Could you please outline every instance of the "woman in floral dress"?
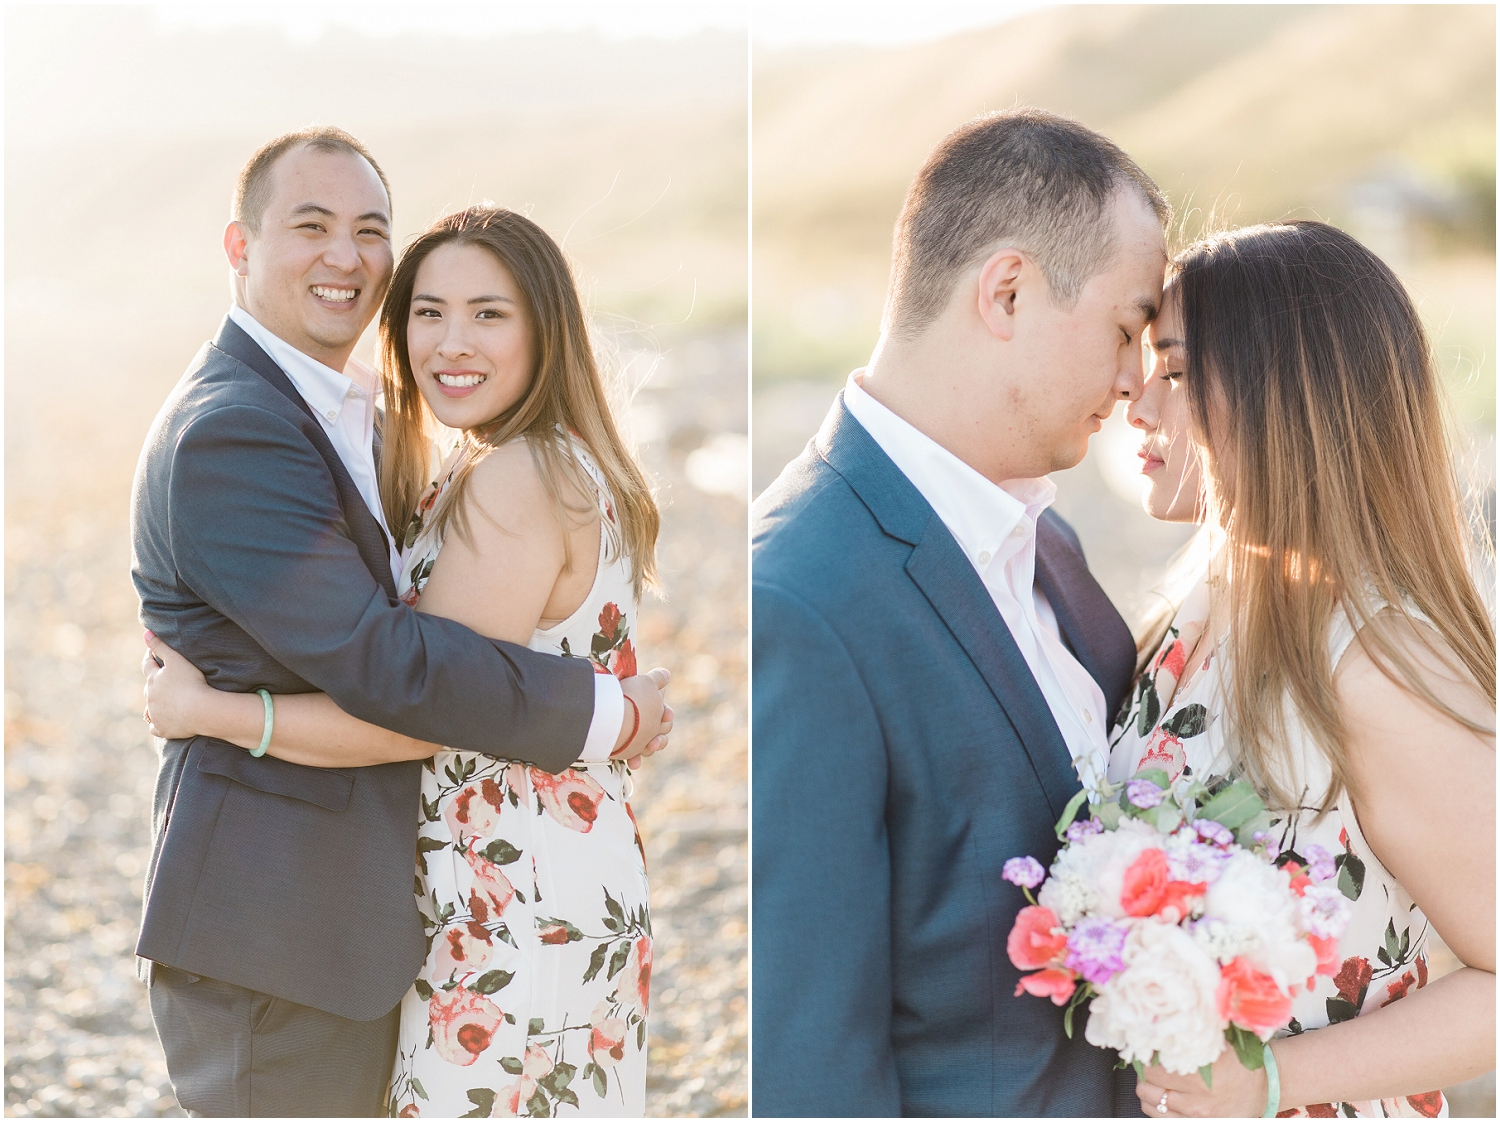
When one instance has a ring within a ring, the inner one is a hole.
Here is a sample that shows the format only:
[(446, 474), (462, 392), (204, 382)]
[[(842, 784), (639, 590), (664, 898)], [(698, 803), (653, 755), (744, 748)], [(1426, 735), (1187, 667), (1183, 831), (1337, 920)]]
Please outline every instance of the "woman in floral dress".
[[(381, 491), (390, 526), (406, 526), (400, 595), (417, 608), (458, 620), (484, 635), (591, 662), (597, 674), (635, 675), (633, 635), (642, 584), (653, 576), (658, 513), (643, 476), (616, 430), (594, 360), (576, 287), (558, 247), (538, 226), (511, 211), (473, 208), (437, 222), (410, 246), (395, 271), (381, 320), (385, 397)], [(521, 763), (424, 744), (356, 721), (322, 695), (278, 696), (271, 754), (314, 766), (351, 766), (424, 758), (415, 890), (430, 946), (423, 970), (403, 1001), (396, 1061), (387, 1097), (389, 1113), (402, 1116), (642, 1116), (652, 943), (644, 851), (629, 807), (629, 768), (623, 760), (581, 760), (557, 776)], [(175, 711), (196, 731), (230, 732), (226, 700), (168, 650), (156, 648), (169, 662), (153, 685), (153, 715)], [(462, 435), (430, 483), (434, 420)], [(254, 747), (259, 727), (224, 739)]]
[[(1441, 396), (1414, 308), (1391, 272), (1352, 238), (1320, 223), (1292, 223), (1237, 231), (1195, 245), (1180, 258), (1149, 340), (1156, 356), (1144, 396), (1128, 408), (1130, 422), (1143, 431), (1148, 510), (1159, 519), (1208, 522), (1178, 567), (1186, 589), (1143, 642), (1144, 668), (1113, 732), (1109, 779), (1117, 782), (1146, 767), (1205, 779), (1248, 777), (1278, 815), (1270, 841), (1279, 861), (1334, 878), (1351, 904), (1351, 921), (1310, 991), (1294, 994), (1293, 1018), (1272, 1044), (1280, 1075), (1279, 1116), (1445, 1116), (1441, 1090), (1494, 1066), (1494, 634), (1467, 567), (1457, 489), (1441, 419)], [(1267, 1105), (1267, 1075), (1243, 1069), (1231, 1050), (1214, 1065), (1212, 1084), (1149, 1067), (1137, 1090), (1148, 1115), (1259, 1116)], [(1428, 940), (1437, 930), (1464, 966), (1429, 987)]]

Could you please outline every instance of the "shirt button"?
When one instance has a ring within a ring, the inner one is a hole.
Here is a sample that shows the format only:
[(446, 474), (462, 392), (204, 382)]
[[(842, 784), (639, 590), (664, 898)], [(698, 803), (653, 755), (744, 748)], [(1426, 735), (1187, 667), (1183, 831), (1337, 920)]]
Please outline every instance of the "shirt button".
[(1024, 520), (1016, 525), (1011, 532), (1011, 536), (1017, 538), (1023, 538), (1027, 535), (1028, 529)]
[(1085, 723), (1090, 724), (1092, 723), (1092, 716), (1091, 711), (1087, 709), (1083, 709), (1082, 711)]
[(978, 554), (977, 560), (980, 565), (987, 565), (991, 559), (991, 554), (987, 551), (983, 551)]
[(338, 415), (336, 410), (329, 409), (325, 414), (325, 417), (331, 422), (335, 421)]
[(348, 392), (347, 396), (350, 398), (357, 398), (362, 396), (361, 391), (356, 387), (351, 387)]

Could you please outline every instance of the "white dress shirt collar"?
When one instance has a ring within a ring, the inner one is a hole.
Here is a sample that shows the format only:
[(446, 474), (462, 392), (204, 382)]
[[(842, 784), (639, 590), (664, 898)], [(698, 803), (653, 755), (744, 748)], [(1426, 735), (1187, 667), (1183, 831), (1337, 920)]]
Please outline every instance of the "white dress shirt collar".
[(871, 396), (860, 386), (861, 369), (851, 373), (844, 391), (844, 402), (850, 413), (864, 427), (934, 509), (971, 562), (981, 569), (1032, 533), (1036, 519), (1056, 498), (1056, 485), (1048, 478), (1010, 480), (997, 485)]
[(337, 424), (345, 404), (355, 390), (359, 395), (368, 395), (370, 388), (358, 386), (353, 379), (307, 355), (266, 329), (248, 311), (234, 304), (229, 311), (230, 318), (251, 337), (286, 374), (310, 408), (330, 425)]

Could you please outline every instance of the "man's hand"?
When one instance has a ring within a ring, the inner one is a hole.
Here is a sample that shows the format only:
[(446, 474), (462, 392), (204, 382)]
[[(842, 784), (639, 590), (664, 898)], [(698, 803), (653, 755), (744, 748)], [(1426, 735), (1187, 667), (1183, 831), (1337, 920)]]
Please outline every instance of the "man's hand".
[[(626, 759), (633, 770), (643, 759), (666, 747), (674, 716), (672, 709), (665, 704), (664, 691), (671, 677), (670, 672), (663, 668), (656, 668), (644, 674), (621, 679), (620, 686), (627, 702), (619, 738), (611, 759)], [(638, 727), (635, 719), (639, 711)]]

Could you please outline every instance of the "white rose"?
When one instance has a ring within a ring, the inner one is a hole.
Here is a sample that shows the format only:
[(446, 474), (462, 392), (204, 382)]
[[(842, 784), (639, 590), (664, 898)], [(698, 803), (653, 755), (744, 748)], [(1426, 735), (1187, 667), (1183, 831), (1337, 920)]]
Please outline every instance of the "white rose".
[(1091, 1005), (1084, 1038), (1094, 1046), (1116, 1048), (1126, 1062), (1137, 1060), (1149, 1064), (1157, 1052), (1162, 1067), (1179, 1074), (1190, 1074), (1216, 1059), (1224, 1047), (1224, 1022), (1218, 1018), (1216, 998), (1220, 972), (1215, 964), (1182, 928), (1151, 921), (1134, 923), (1124, 948), (1125, 969), (1103, 984)]
[[(1144, 849), (1161, 847), (1166, 839), (1153, 826), (1134, 819), (1122, 819), (1118, 829), (1089, 836), (1061, 851), (1051, 868), (1053, 877), (1064, 875), (1053, 898), (1061, 904), (1070, 905), (1077, 902), (1077, 882), (1091, 887), (1087, 914), (1121, 918), (1125, 915), (1120, 903), (1124, 872)], [(1042, 895), (1038, 901), (1045, 906), (1052, 907)], [(1055, 910), (1063, 924), (1062, 912)], [(1045, 895), (1048, 889), (1045, 884), (1041, 892)]]
[(1291, 994), (1316, 972), (1317, 954), (1301, 936), (1300, 899), (1291, 891), (1289, 875), (1252, 853), (1243, 850), (1230, 857), (1205, 897), (1205, 916), (1223, 921), (1237, 932), (1246, 932), (1253, 938), (1243, 953), (1250, 966), (1271, 976), (1283, 993)]

